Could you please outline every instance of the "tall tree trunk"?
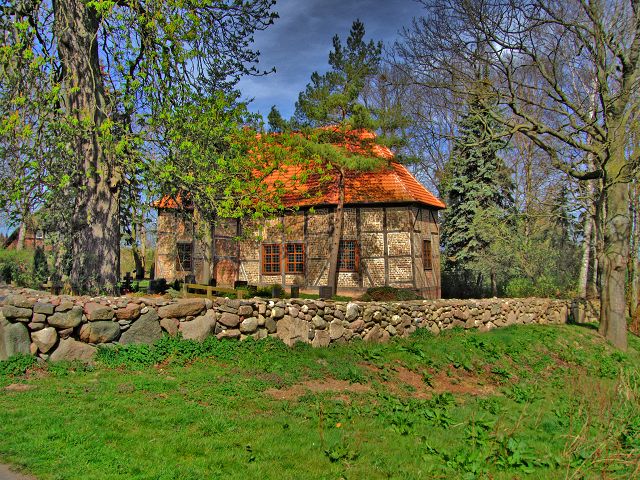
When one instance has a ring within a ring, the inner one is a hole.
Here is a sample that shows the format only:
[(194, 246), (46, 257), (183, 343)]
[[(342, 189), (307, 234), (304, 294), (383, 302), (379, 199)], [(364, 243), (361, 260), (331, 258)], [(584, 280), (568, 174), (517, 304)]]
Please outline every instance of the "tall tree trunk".
[(498, 293), (497, 284), (497, 277), (496, 273), (493, 269), (490, 273), (491, 286), (492, 294), (493, 297), (497, 297)]
[(118, 277), (120, 240), (119, 219), (119, 200), (120, 180), (113, 157), (104, 149), (98, 132), (107, 117), (104, 84), (99, 61), (98, 45), (99, 15), (82, 0), (54, 0), (54, 29), (62, 70), (62, 82), (65, 93), (65, 108), (74, 128), (72, 145), (76, 172), (74, 184), (78, 192), (73, 214), (72, 268), (71, 279), (72, 288), (77, 292), (115, 292)]
[(583, 231), (584, 235), (583, 252), (580, 268), (578, 284), (578, 295), (582, 298), (587, 298), (587, 286), (589, 282), (589, 277), (592, 254), (593, 247), (592, 243), (593, 231), (592, 229), (593, 225), (593, 219), (589, 206), (585, 212), (584, 226)]
[(25, 242), (27, 227), (27, 222), (26, 218), (23, 217), (18, 229), (18, 236), (16, 246), (16, 250), (23, 250), (25, 247)]
[(638, 249), (640, 245), (640, 190), (638, 187), (638, 179), (636, 178), (633, 184), (631, 209), (632, 211), (632, 227), (631, 242), (629, 264), (629, 280), (630, 284), (629, 293), (629, 316), (632, 317), (635, 315), (639, 301), (639, 276), (640, 260), (638, 256)]
[(338, 203), (334, 215), (333, 230), (331, 240), (331, 245), (329, 261), (328, 286), (332, 286), (333, 294), (337, 294), (338, 282), (339, 250), (344, 221), (344, 198), (345, 194), (344, 189), (344, 171), (340, 168), (338, 176)]
[(629, 205), (630, 201), (629, 183), (625, 154), (624, 136), (621, 131), (623, 127), (611, 131), (612, 137), (606, 171), (605, 188), (606, 209), (604, 227), (604, 249), (599, 263), (602, 271), (601, 290), (600, 333), (615, 346), (623, 350), (627, 349), (627, 334), (625, 289), (627, 272), (627, 261), (629, 257), (630, 237)]
[(147, 248), (146, 229), (144, 221), (144, 218), (141, 218), (139, 225), (139, 233), (140, 251), (141, 259), (142, 275), (141, 279), (144, 279), (146, 274), (146, 264)]

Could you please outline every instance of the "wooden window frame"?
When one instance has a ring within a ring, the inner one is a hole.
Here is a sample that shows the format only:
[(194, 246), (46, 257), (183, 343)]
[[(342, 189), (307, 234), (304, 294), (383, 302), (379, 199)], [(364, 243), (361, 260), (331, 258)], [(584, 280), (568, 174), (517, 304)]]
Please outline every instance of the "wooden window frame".
[[(353, 273), (358, 272), (359, 268), (359, 246), (357, 240), (340, 240), (338, 258), (338, 271), (341, 272)], [(354, 246), (349, 248), (349, 253), (353, 251), (353, 259), (344, 260), (343, 257), (345, 253), (345, 247), (348, 243)], [(348, 263), (353, 265), (353, 267), (346, 268), (344, 263)]]
[(423, 261), (423, 269), (426, 271), (433, 271), (433, 256), (432, 243), (432, 239), (423, 239), (422, 251)]
[[(193, 268), (193, 246), (192, 242), (177, 242), (176, 246), (177, 250), (176, 259), (176, 270), (182, 272), (192, 272)], [(186, 253), (188, 258), (185, 258), (185, 253)]]
[[(266, 243), (262, 245), (261, 271), (263, 275), (280, 275), (282, 272), (282, 249), (280, 244), (272, 243)], [(277, 250), (277, 253), (273, 252), (272, 249)], [(277, 261), (276, 263), (275, 257), (277, 257)]]
[[(285, 245), (285, 274), (305, 274), (305, 246), (303, 242), (287, 242)], [(301, 251), (295, 251), (289, 252), (289, 247), (294, 247), (294, 249), (299, 247)], [(301, 260), (297, 262), (295, 258), (299, 255), (301, 256)], [(294, 257), (294, 261), (290, 261), (290, 256)], [(299, 270), (295, 268), (299, 266)]]

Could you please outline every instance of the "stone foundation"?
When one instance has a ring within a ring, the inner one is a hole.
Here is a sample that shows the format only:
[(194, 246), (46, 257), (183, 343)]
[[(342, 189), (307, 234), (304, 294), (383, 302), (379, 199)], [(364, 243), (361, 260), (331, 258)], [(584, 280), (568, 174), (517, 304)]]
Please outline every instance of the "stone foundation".
[(154, 343), (165, 334), (201, 341), (208, 337), (244, 339), (251, 337), (259, 339), (274, 335), (290, 346), (298, 342), (309, 343), (316, 348), (361, 339), (365, 341), (384, 342), (393, 337), (406, 337), (419, 328), (425, 328), (437, 335), (440, 331), (457, 327), (485, 331), (516, 324), (562, 324), (573, 318), (581, 322), (597, 321), (597, 305), (583, 301), (539, 299), (427, 300), (404, 302), (341, 302), (297, 299), (281, 300), (266, 300), (257, 298), (246, 300), (219, 298), (213, 300), (196, 298), (174, 300), (166, 298), (128, 297), (85, 297), (53, 296), (31, 290), (6, 288), (0, 290), (0, 361), (18, 353), (35, 355), (46, 360), (76, 360), (90, 361), (98, 344)]

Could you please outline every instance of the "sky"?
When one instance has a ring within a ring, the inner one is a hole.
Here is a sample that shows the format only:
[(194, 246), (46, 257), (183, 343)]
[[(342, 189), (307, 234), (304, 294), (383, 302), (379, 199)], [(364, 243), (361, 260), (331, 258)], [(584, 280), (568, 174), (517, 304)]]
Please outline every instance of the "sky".
[(261, 52), (259, 67), (263, 71), (275, 67), (277, 72), (261, 77), (247, 77), (240, 82), (239, 88), (245, 98), (253, 98), (250, 108), (251, 112), (260, 113), (266, 118), (272, 105), (276, 105), (285, 118), (289, 118), (293, 113), (298, 95), (309, 82), (313, 71), (324, 73), (328, 68), (328, 54), (332, 47), (332, 37), (337, 33), (344, 44), (354, 20), (359, 19), (365, 24), (366, 40), (382, 41), (387, 45), (392, 44), (402, 27), (410, 25), (413, 17), (420, 17), (422, 7), (413, 0), (278, 0), (275, 9), (281, 17), (266, 30), (255, 35), (255, 48)]

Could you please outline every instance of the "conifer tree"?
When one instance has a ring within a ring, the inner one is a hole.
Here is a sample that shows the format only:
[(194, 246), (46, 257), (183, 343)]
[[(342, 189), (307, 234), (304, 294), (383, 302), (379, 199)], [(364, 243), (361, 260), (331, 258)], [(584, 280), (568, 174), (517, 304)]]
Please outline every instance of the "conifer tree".
[[(484, 272), (489, 273), (493, 295), (497, 294), (496, 274), (495, 269), (482, 264), (482, 258), (489, 249), (493, 236), (482, 224), (491, 223), (485, 216), (497, 217), (493, 220), (507, 219), (513, 203), (512, 194), (512, 182), (503, 161), (497, 153), (507, 146), (507, 141), (498, 137), (498, 125), (490, 114), (491, 107), (483, 93), (481, 85), (479, 91), (470, 100), (467, 111), (460, 121), (458, 135), (455, 139), (452, 155), (446, 167), (445, 177), (442, 187), (447, 199), (447, 209), (442, 225), (442, 235), (445, 251), (444, 268), (464, 282), (468, 288), (475, 282), (475, 287), (470, 290), (477, 295), (482, 286), (482, 276)], [(480, 215), (484, 217), (482, 222), (477, 221)]]

